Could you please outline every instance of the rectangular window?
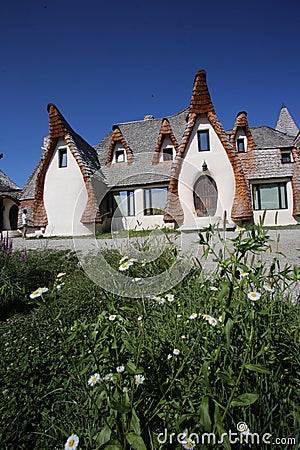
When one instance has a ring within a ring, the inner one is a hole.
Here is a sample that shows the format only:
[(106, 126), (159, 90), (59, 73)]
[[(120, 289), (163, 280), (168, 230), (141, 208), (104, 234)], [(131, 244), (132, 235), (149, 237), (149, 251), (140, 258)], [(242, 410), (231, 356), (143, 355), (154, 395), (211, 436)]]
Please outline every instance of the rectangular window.
[(59, 168), (67, 167), (67, 149), (65, 148), (63, 149), (59, 149)]
[(134, 191), (126, 190), (121, 191), (113, 191), (109, 193), (108, 200), (108, 209), (110, 212), (109, 217), (115, 214), (117, 216), (115, 217), (133, 216), (135, 215), (134, 198)]
[(201, 130), (197, 132), (198, 140), (198, 150), (201, 151), (209, 151), (210, 149), (209, 134), (209, 130)]
[(266, 210), (287, 209), (287, 202), (286, 183), (272, 183), (268, 184), (252, 185), (253, 203), (254, 210)]
[(162, 153), (163, 157), (163, 161), (169, 161), (173, 160), (173, 148), (171, 147), (167, 147), (169, 148), (163, 148)]
[(239, 153), (244, 152), (245, 152), (245, 145), (244, 138), (238, 138), (237, 141), (237, 149)]
[(290, 151), (286, 151), (281, 153), (281, 161), (283, 164), (286, 163), (290, 163), (292, 162), (292, 158), (291, 153)]
[(126, 162), (125, 161), (125, 153), (124, 149), (119, 149), (121, 150), (116, 150), (115, 155), (115, 159), (116, 163)]
[(153, 188), (144, 190), (144, 215), (162, 215), (165, 213), (165, 209), (167, 200), (167, 195), (168, 187), (162, 187), (160, 188)]

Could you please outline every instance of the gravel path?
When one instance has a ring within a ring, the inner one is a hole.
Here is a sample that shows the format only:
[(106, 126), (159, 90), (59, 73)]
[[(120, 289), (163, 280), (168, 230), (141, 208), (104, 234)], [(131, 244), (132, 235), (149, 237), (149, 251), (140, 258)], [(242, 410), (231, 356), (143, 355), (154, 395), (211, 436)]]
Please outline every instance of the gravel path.
[[(116, 248), (121, 248), (124, 252), (128, 245), (129, 240), (125, 238), (113, 239), (96, 239), (93, 237), (89, 238), (63, 239), (46, 238), (28, 239), (24, 240), (20, 237), (13, 238), (13, 249), (35, 249), (39, 250), (52, 249), (56, 249), (60, 250), (65, 249), (83, 251)], [(266, 252), (262, 255), (262, 259), (268, 261), (272, 260), (276, 255), (284, 263), (300, 266), (300, 229), (284, 230), (269, 230), (272, 252)], [(154, 246), (167, 245), (167, 241), (163, 235), (152, 237), (136, 237), (130, 239), (130, 245), (137, 247), (148, 241)], [(227, 238), (229, 239), (236, 236), (237, 232), (227, 232)], [(191, 234), (190, 241), (192, 243), (197, 241), (197, 236)], [(175, 238), (180, 242), (180, 237)], [(279, 256), (277, 252), (284, 254)], [(168, 235), (170, 238), (172, 235)]]

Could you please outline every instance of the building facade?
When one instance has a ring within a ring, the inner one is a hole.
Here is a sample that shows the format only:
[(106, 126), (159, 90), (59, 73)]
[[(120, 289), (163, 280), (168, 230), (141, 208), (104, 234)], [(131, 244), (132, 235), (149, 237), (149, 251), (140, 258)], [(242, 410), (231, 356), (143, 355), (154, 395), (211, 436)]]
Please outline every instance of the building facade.
[(97, 146), (93, 147), (74, 131), (54, 104), (48, 104), (49, 122), (49, 135), (44, 141), (41, 158), (25, 186), (20, 199), (21, 209), (25, 207), (35, 228), (44, 227), (46, 235), (82, 235), (92, 233), (96, 230), (144, 229), (167, 227), (178, 227), (183, 230), (196, 230), (214, 223), (222, 223), (225, 214), (228, 227), (259, 221), (264, 214), (266, 225), (298, 224), (300, 216), (300, 136), (299, 131), (286, 106), (282, 106), (275, 129), (265, 126), (249, 128), (246, 111), (240, 112), (237, 116), (232, 130), (225, 130), (217, 118), (207, 85), (205, 71), (201, 70), (195, 75), (190, 104), (184, 111), (161, 119), (145, 116), (144, 120), (117, 124)]

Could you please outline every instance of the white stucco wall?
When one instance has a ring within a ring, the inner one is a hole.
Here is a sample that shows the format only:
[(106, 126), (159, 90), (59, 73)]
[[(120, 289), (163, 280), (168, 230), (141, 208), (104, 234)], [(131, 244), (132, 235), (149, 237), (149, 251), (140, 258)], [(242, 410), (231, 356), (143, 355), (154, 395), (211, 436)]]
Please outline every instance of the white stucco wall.
[(3, 201), (4, 210), (3, 213), (3, 230), (11, 230), (9, 217), (10, 208), (15, 204), (17, 204), (14, 201), (8, 198), (4, 198)]
[[(225, 150), (222, 145), (217, 134), (206, 117), (198, 117), (187, 147), (178, 183), (179, 193), (179, 197), (184, 214), (184, 221), (182, 229), (197, 229), (222, 220), (225, 210), (227, 211), (227, 215), (229, 222), (234, 197), (235, 187), (235, 181), (233, 171)], [(218, 194), (217, 210), (214, 217), (198, 217), (194, 207), (193, 192), (193, 188), (198, 178), (204, 174), (213, 178), (217, 186)], [(209, 130), (210, 151), (198, 151), (197, 130)], [(204, 160), (209, 168), (205, 173), (201, 170)]]
[[(287, 203), (288, 209), (270, 210), (266, 210), (264, 222), (264, 225), (268, 226), (279, 225), (283, 225), (296, 224), (298, 223), (292, 215), (293, 209), (293, 204), (292, 185), (291, 181), (284, 179), (279, 179), (275, 180), (264, 180), (265, 183), (282, 182), (287, 181), (286, 189), (287, 193)], [(262, 217), (264, 213), (264, 210), (254, 210), (254, 223), (259, 224)], [(258, 184), (258, 182), (254, 182), (253, 184)], [(251, 196), (252, 194), (252, 185), (251, 187)], [(260, 179), (259, 181), (261, 184), (262, 182)], [(277, 219), (275, 218), (277, 214)]]
[[(90, 228), (81, 223), (78, 219), (82, 215), (88, 198), (82, 174), (76, 161), (66, 144), (64, 140), (60, 140), (58, 143), (48, 168), (45, 176), (44, 195), (44, 202), (48, 218), (48, 224), (45, 231), (45, 235), (73, 235), (73, 223), (74, 209), (76, 204), (76, 228), (75, 226), (76, 235), (81, 235), (90, 234)], [(67, 167), (59, 168), (59, 159), (58, 161), (59, 148), (67, 147)]]

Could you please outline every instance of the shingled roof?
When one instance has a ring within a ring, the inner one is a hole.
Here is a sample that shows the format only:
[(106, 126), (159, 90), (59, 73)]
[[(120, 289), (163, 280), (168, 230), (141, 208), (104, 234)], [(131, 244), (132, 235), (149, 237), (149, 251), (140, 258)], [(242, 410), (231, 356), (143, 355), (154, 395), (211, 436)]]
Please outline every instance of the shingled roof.
[(17, 185), (1, 170), (0, 171), (0, 196), (8, 196), (16, 200), (20, 197), (21, 192), (21, 188)]
[(299, 132), (299, 130), (297, 126), (289, 112), (288, 109), (285, 105), (282, 105), (282, 106), (276, 126), (276, 130), (291, 136), (296, 137)]
[[(157, 165), (153, 165), (153, 157), (159, 138), (162, 124), (165, 119), (148, 119), (139, 121), (116, 124), (113, 130), (95, 148), (97, 151), (103, 174), (107, 182), (109, 187), (137, 186), (139, 185), (159, 183), (168, 183), (170, 179), (171, 162)], [(107, 159), (113, 138), (113, 134), (115, 129), (119, 130), (130, 151), (131, 156), (130, 163), (107, 164)], [(186, 119), (189, 109), (185, 109), (184, 111), (166, 118), (170, 124), (175, 140), (179, 143), (186, 126)]]

